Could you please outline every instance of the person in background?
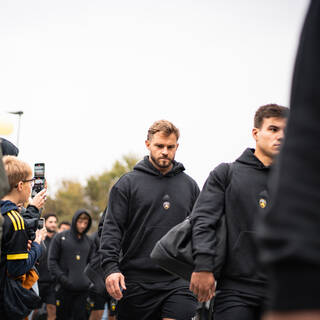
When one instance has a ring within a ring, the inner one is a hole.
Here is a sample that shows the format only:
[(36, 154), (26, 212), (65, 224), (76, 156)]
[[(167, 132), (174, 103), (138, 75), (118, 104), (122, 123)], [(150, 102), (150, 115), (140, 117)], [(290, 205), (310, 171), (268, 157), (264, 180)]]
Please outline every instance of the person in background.
[(70, 230), (66, 230), (56, 234), (53, 238), (50, 245), (48, 256), (48, 267), (51, 274), (56, 282), (56, 320), (70, 319), (79, 320), (87, 320), (87, 312), (86, 308), (87, 302), (88, 292), (90, 281), (84, 273), (84, 269), (90, 260), (92, 253), (92, 242), (86, 234), (90, 228), (92, 220), (88, 210), (82, 209), (74, 213)]
[(71, 224), (67, 221), (61, 221), (58, 226), (58, 233), (59, 233), (63, 231), (69, 230), (71, 228)]
[(45, 227), (47, 231), (47, 235), (45, 239), (40, 243), (43, 247), (43, 253), (39, 261), (37, 267), (39, 274), (38, 287), (39, 285), (39, 294), (43, 301), (46, 305), (47, 315), (47, 320), (54, 320), (56, 317), (56, 303), (54, 285), (54, 281), (49, 271), (47, 257), (48, 259), (48, 251), (53, 237), (57, 231), (57, 217), (55, 213), (48, 213), (43, 216), (45, 220)]

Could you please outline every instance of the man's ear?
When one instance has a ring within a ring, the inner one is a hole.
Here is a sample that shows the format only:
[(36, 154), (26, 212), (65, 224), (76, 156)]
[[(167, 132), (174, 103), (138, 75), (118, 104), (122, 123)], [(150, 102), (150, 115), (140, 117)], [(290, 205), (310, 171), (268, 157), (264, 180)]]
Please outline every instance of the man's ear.
[(253, 128), (252, 131), (252, 135), (255, 141), (259, 140), (258, 139), (259, 133), (260, 130), (257, 128)]
[(145, 140), (145, 144), (148, 150), (150, 147), (150, 141), (149, 140)]
[(19, 181), (17, 185), (17, 189), (19, 192), (22, 191), (23, 187), (23, 182), (21, 181)]

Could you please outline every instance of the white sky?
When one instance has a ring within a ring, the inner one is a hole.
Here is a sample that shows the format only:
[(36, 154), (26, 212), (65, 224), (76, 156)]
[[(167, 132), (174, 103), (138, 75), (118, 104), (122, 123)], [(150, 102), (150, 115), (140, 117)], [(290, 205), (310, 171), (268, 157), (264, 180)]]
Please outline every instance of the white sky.
[(247, 146), (254, 147), (251, 131), (254, 112), (261, 105), (268, 103), (289, 104), (290, 85), (298, 38), (308, 4), (307, 0), (122, 0), (57, 0), (53, 1), (33, 0), (0, 0), (0, 109), (4, 118), (12, 122), (16, 129), (11, 136), (4, 136), (16, 144), (18, 117), (5, 115), (5, 111), (23, 110), (20, 134), (20, 157), (30, 163), (45, 162), (49, 187), (53, 193), (61, 179), (76, 179), (82, 182), (89, 176), (110, 168), (114, 161), (131, 152), (142, 157), (146, 152), (144, 142), (148, 128), (157, 119), (169, 119), (181, 130), (180, 146), (175, 159), (185, 164), (186, 171), (202, 186), (209, 172), (222, 161), (233, 161)]

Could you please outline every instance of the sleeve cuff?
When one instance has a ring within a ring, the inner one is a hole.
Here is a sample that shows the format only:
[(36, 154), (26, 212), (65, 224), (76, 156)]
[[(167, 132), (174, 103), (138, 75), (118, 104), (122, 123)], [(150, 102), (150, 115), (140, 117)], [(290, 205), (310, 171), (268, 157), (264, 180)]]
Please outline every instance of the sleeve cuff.
[(106, 279), (110, 274), (115, 273), (119, 273), (121, 272), (118, 267), (119, 266), (115, 264), (111, 266), (109, 266), (106, 268), (104, 268), (104, 279)]
[(194, 271), (197, 272), (203, 271), (207, 271), (212, 272), (213, 270), (213, 258), (211, 255), (203, 254), (199, 254), (197, 255), (196, 255), (194, 263), (195, 265)]

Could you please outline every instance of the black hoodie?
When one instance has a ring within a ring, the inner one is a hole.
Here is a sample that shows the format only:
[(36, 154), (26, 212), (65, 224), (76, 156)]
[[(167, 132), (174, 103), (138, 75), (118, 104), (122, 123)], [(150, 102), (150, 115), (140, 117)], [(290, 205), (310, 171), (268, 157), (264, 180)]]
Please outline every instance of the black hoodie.
[[(71, 229), (62, 232), (55, 235), (51, 241), (51, 242), (48, 254), (48, 268), (54, 279), (60, 283), (66, 290), (73, 291), (83, 291), (88, 289), (90, 283), (88, 278), (85, 275), (83, 271), (90, 259), (92, 247), (92, 242), (86, 234), (91, 225), (91, 219), (90, 215), (87, 211), (82, 209), (77, 211), (74, 215), (72, 221)], [(79, 239), (78, 234), (76, 227), (76, 223), (79, 217), (84, 212), (89, 218), (89, 223), (87, 228)]]
[(246, 149), (240, 157), (232, 164), (230, 181), (225, 190), (227, 170), (221, 170), (222, 164), (211, 172), (200, 195), (193, 212), (193, 252), (195, 260), (195, 271), (213, 271), (213, 266), (215, 239), (215, 228), (222, 214), (226, 214), (227, 234), (227, 257), (222, 272), (222, 277), (218, 282), (218, 287), (221, 288), (237, 290), (263, 297), (265, 293), (265, 277), (261, 271), (257, 258), (257, 249), (255, 243), (255, 224), (260, 205), (264, 209), (266, 205), (266, 194), (269, 168), (264, 166), (254, 155), (254, 149)]
[(190, 214), (199, 192), (199, 188), (193, 179), (183, 172), (184, 168), (182, 164), (174, 161), (172, 171), (164, 175), (153, 166), (147, 156), (135, 166), (134, 170), (122, 176), (112, 189), (110, 195), (106, 216), (103, 226), (100, 249), (102, 256), (102, 266), (106, 276), (112, 273), (121, 271), (128, 280), (149, 282), (160, 281), (170, 281), (176, 278), (164, 271), (153, 262), (149, 256), (156, 242), (171, 228), (182, 221)]

